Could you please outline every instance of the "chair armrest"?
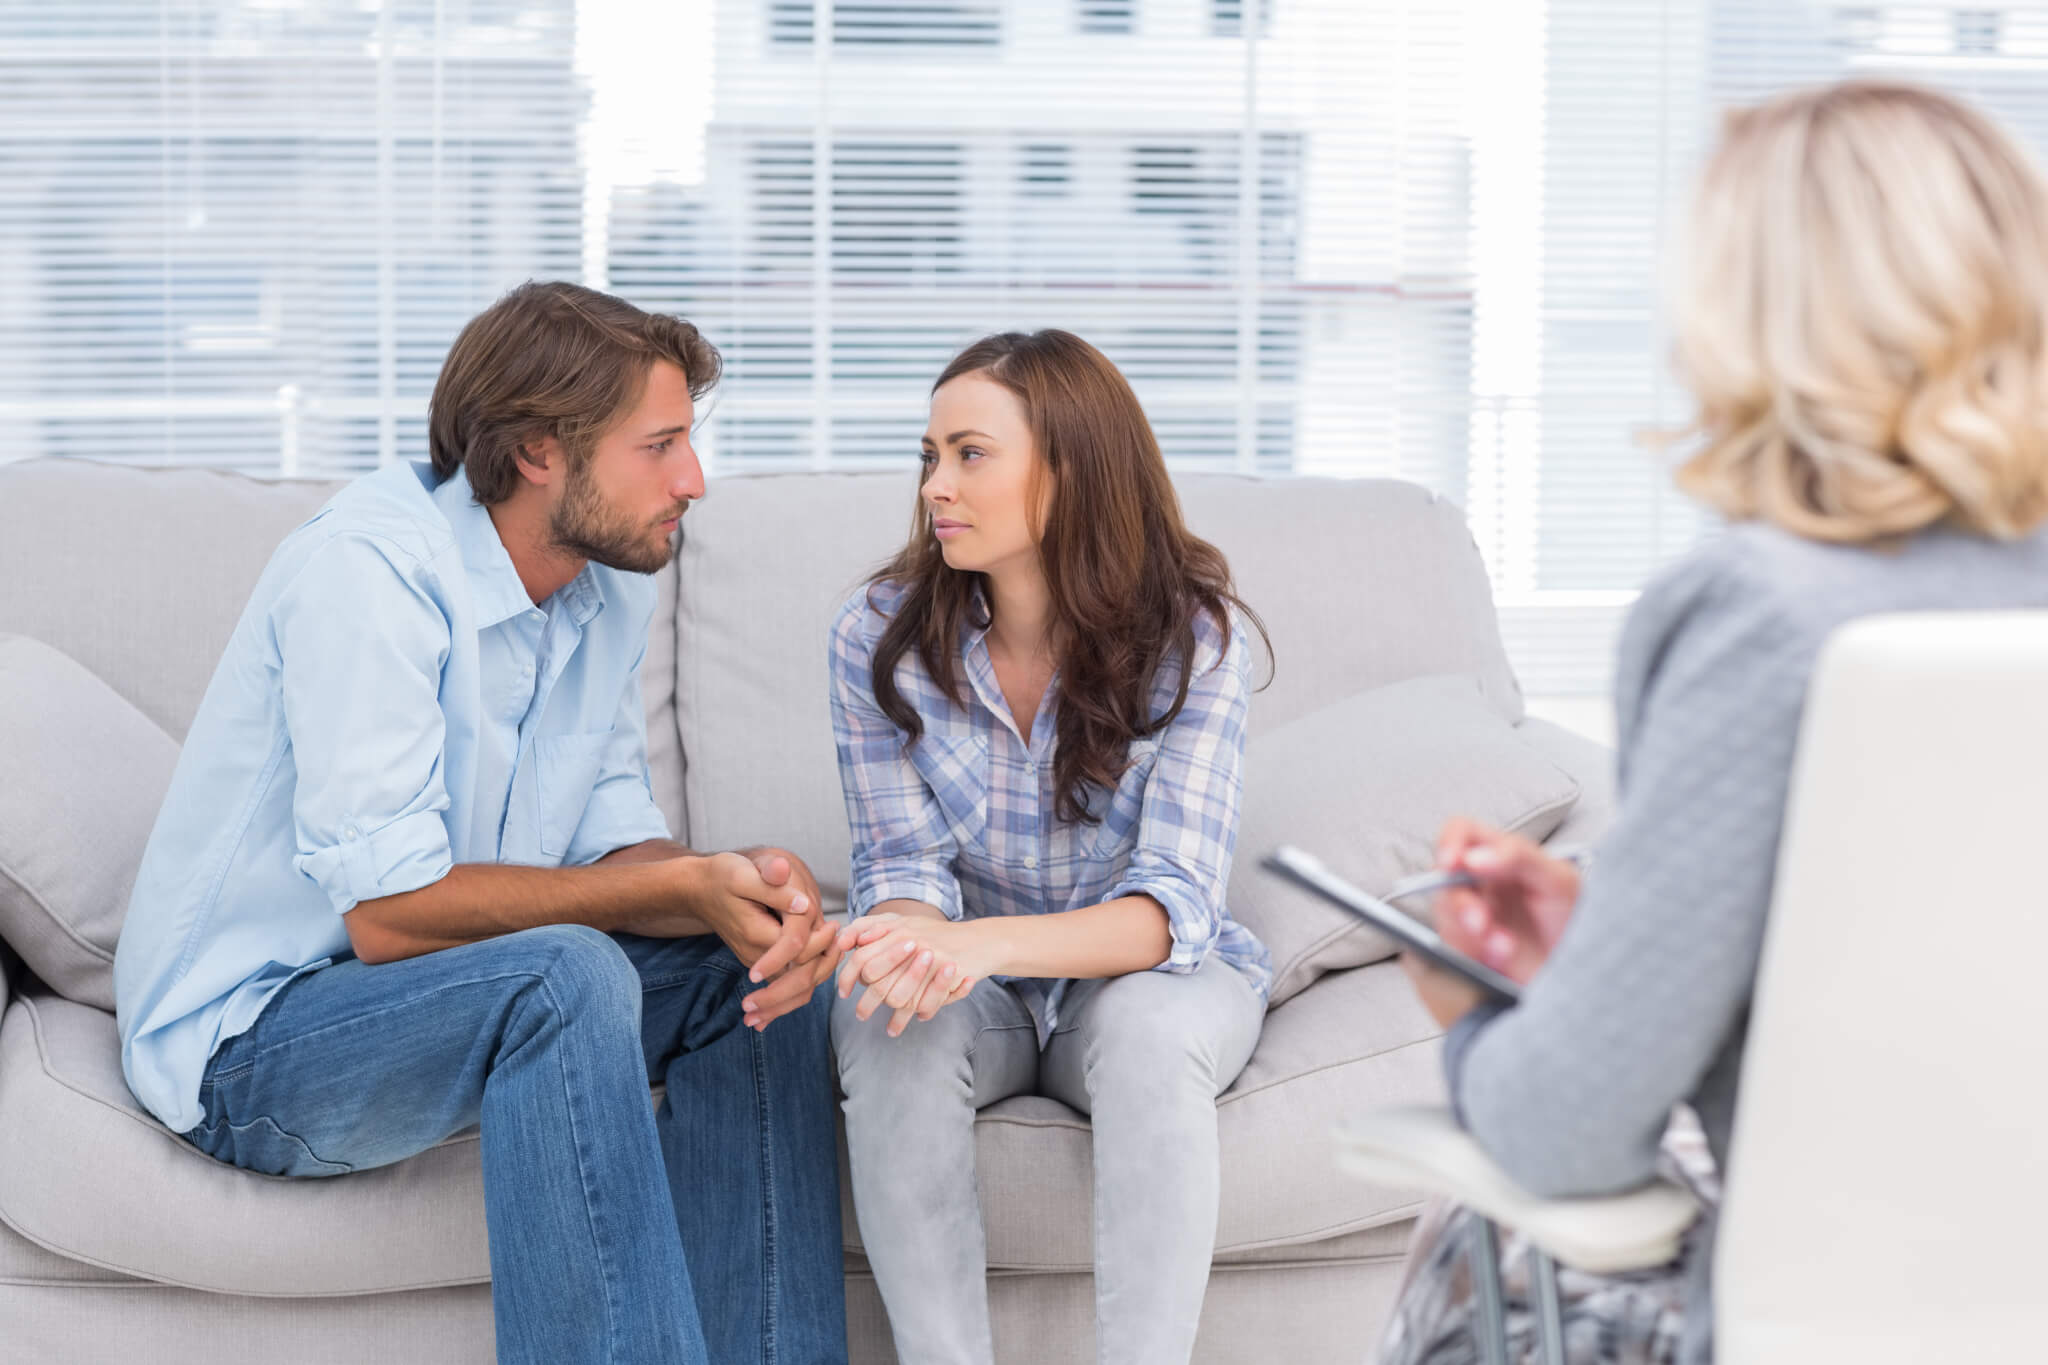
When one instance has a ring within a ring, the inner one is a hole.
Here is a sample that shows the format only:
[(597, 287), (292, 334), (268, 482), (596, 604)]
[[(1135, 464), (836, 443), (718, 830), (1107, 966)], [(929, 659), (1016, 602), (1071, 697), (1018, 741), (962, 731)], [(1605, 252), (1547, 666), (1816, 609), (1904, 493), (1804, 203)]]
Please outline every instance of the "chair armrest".
[(1679, 1186), (1658, 1180), (1626, 1194), (1566, 1200), (1540, 1200), (1521, 1191), (1458, 1124), (1447, 1108), (1431, 1106), (1382, 1109), (1346, 1125), (1338, 1133), (1338, 1166), (1346, 1172), (1376, 1182), (1416, 1188), (1457, 1201), (1502, 1226), (1515, 1229), (1562, 1264), (1590, 1273), (1609, 1273), (1646, 1268), (1669, 1261), (1678, 1253), (1681, 1236), (1699, 1212), (1693, 1196)]

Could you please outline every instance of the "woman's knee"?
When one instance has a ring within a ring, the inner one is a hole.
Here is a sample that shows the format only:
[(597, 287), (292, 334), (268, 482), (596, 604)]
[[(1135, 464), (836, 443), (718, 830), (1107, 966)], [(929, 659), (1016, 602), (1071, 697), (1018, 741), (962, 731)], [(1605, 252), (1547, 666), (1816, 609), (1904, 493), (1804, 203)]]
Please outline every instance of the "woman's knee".
[(927, 1021), (913, 1019), (899, 1037), (888, 1034), (889, 1013), (881, 1009), (864, 1021), (856, 1013), (859, 991), (851, 998), (831, 997), (830, 1031), (842, 1088), (850, 1099), (869, 1086), (892, 1089), (971, 1085), (969, 1058), (973, 1035), (965, 1011), (948, 1007)]
[(1143, 1028), (1105, 1033), (1090, 1040), (1084, 1064), (1090, 1095), (1099, 1097), (1102, 1092), (1155, 1094), (1182, 1093), (1209, 1101), (1221, 1090), (1215, 1050), (1196, 1038)]
[(1241, 1024), (1203, 1007), (1193, 978), (1161, 973), (1138, 973), (1103, 983), (1080, 1026), (1084, 1036), (1084, 1072), (1091, 1094), (1101, 1089), (1148, 1096), (1181, 1095), (1208, 1103), (1233, 1080), (1243, 1061), (1234, 1038)]

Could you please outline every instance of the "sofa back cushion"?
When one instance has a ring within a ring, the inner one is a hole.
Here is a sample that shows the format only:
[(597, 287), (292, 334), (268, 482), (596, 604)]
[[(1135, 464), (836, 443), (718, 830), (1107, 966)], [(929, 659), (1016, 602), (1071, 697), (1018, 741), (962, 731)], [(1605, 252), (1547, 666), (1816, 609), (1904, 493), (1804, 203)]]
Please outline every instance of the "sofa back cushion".
[[(1414, 678), (1362, 693), (1260, 733), (1247, 746), (1244, 803), (1227, 902), (1237, 918), (1263, 940), (1272, 955), (1271, 1005), (1280, 1005), (1325, 974), (1382, 960), (1399, 950), (1387, 935), (1262, 865), (1280, 844), (1295, 844), (1321, 859), (1332, 871), (1370, 894), (1383, 895), (1397, 880), (1433, 867), (1435, 842), (1446, 820), (1461, 815), (1541, 842), (1563, 822), (1579, 796), (1579, 783), (1487, 705), (1468, 675)], [(1399, 908), (1427, 916), (1427, 902), (1410, 902)]]
[(340, 485), (324, 481), (265, 481), (230, 472), (191, 468), (144, 469), (72, 460), (37, 460), (0, 468), (0, 562), (10, 589), (0, 596), (0, 631), (36, 637), (75, 660), (149, 717), (174, 740), (182, 740), (258, 575), (285, 534), (311, 516)]
[[(311, 515), (342, 485), (339, 481), (271, 480), (200, 468), (137, 468), (74, 460), (36, 460), (0, 467), (0, 570), (8, 587), (0, 596), (0, 632), (33, 636), (76, 660), (178, 741), (182, 740), (257, 577), (282, 538)], [(681, 760), (674, 717), (673, 566), (662, 574), (663, 607), (658, 608), (643, 674), (654, 790), (674, 831), (682, 833)]]
[[(735, 476), (713, 480), (710, 496), (686, 518), (678, 614), (677, 720), (682, 738), (690, 842), (703, 849), (765, 841), (786, 844), (810, 861), (829, 899), (843, 896), (851, 852), (829, 720), (826, 631), (840, 601), (899, 547), (910, 528), (916, 484), (913, 461), (900, 473)], [(1252, 701), (1253, 735), (1366, 689), (1425, 674), (1467, 674), (1485, 705), (1509, 723), (1521, 717), (1521, 697), (1502, 647), (1485, 571), (1459, 510), (1414, 485), (1388, 480), (1266, 479), (1193, 474), (1176, 480), (1189, 524), (1228, 555), (1242, 595), (1269, 625), (1277, 660), (1272, 684)]]
[[(916, 478), (909, 460), (903, 473), (732, 476), (713, 480), (710, 498), (688, 515), (680, 564), (663, 574), (663, 598), (644, 671), (654, 792), (676, 833), (705, 849), (773, 839), (809, 858), (829, 893), (843, 894), (849, 847), (827, 712), (825, 632), (837, 603), (898, 547), (909, 528)], [(0, 632), (34, 636), (76, 660), (176, 740), (182, 739), (249, 591), (276, 544), (340, 486), (335, 482), (261, 479), (206, 469), (151, 469), (44, 459), (0, 467)], [(1424, 674), (1465, 673), (1503, 719), (1519, 719), (1521, 699), (1502, 648), (1483, 566), (1458, 510), (1414, 485), (1388, 480), (1266, 479), (1191, 474), (1177, 480), (1190, 525), (1228, 555), (1242, 593), (1271, 627), (1278, 671), (1252, 704), (1254, 735), (1364, 689)]]

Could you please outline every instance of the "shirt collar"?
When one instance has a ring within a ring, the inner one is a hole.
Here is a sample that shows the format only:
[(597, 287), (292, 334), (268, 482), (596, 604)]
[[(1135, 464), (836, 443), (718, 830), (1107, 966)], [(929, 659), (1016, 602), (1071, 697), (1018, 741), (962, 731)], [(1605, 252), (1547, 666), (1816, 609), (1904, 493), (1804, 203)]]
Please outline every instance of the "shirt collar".
[(567, 584), (557, 592), (556, 597), (567, 610), (575, 624), (580, 628), (603, 609), (604, 600), (595, 580), (595, 562), (586, 562), (584, 568)]
[(994, 673), (992, 659), (986, 646), (986, 637), (992, 623), (983, 585), (978, 580), (972, 590), (970, 614), (962, 626), (960, 657), (972, 690), (976, 693), (981, 703), (999, 719), (1006, 714), (1006, 704), (1000, 704), (1001, 690)]
[(992, 615), (988, 603), (984, 584), (978, 574), (971, 590), (971, 611), (963, 626), (961, 649), (963, 659), (971, 656), (976, 647), (982, 645), (992, 623)]
[[(484, 629), (535, 608), (486, 508), (476, 500), (465, 466), (460, 466), (454, 474), (435, 489), (431, 495), (453, 530), (459, 551), (467, 571), (479, 629)], [(583, 585), (588, 575), (588, 566), (570, 586)]]

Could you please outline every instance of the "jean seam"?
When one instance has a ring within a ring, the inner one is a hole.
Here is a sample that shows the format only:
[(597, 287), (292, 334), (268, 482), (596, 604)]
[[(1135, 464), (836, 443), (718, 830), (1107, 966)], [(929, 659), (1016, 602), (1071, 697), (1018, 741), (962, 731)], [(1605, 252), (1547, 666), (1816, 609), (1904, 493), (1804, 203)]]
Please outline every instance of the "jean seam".
[(231, 1133), (240, 1135), (260, 1124), (267, 1124), (270, 1129), (302, 1150), (310, 1161), (324, 1167), (337, 1168), (327, 1174), (352, 1174), (358, 1169), (351, 1164), (320, 1157), (301, 1136), (284, 1128), (269, 1114), (256, 1114), (240, 1124), (228, 1119), (213, 1130), (217, 1133), (222, 1125)]
[(221, 1085), (240, 1079), (253, 1071), (256, 1062), (252, 1059), (202, 1078), (202, 1087), (210, 1085), (217, 1089)]
[(771, 1096), (764, 1065), (765, 1046), (760, 1034), (750, 1032), (750, 1057), (757, 1101), (759, 1154), (763, 1175), (762, 1201), (763, 1221), (763, 1322), (762, 1334), (763, 1365), (777, 1365), (779, 1355), (776, 1328), (779, 1317), (778, 1219), (777, 1214), (776, 1173), (772, 1141), (773, 1123)]
[(981, 1036), (988, 1032), (1001, 1032), (1031, 1030), (1035, 1032), (1036, 1024), (1028, 1021), (1023, 1023), (1013, 1024), (990, 1023), (977, 1026), (973, 1035), (969, 1040), (965, 1055), (971, 1064), (976, 1052)]
[[(618, 1359), (619, 1313), (614, 1300), (616, 1275), (606, 1263), (603, 1239), (599, 1232), (596, 1201), (589, 1177), (590, 1158), (583, 1131), (577, 1120), (577, 1110), (571, 1083), (571, 1070), (559, 1047), (553, 1049), (562, 1088), (580, 1185), (584, 1194), (586, 1218), (603, 1289), (606, 1320), (607, 1359)], [(548, 980), (541, 973), (506, 973), (505, 975), (531, 975), (539, 988), (548, 995), (556, 1019), (570, 1019)]]

